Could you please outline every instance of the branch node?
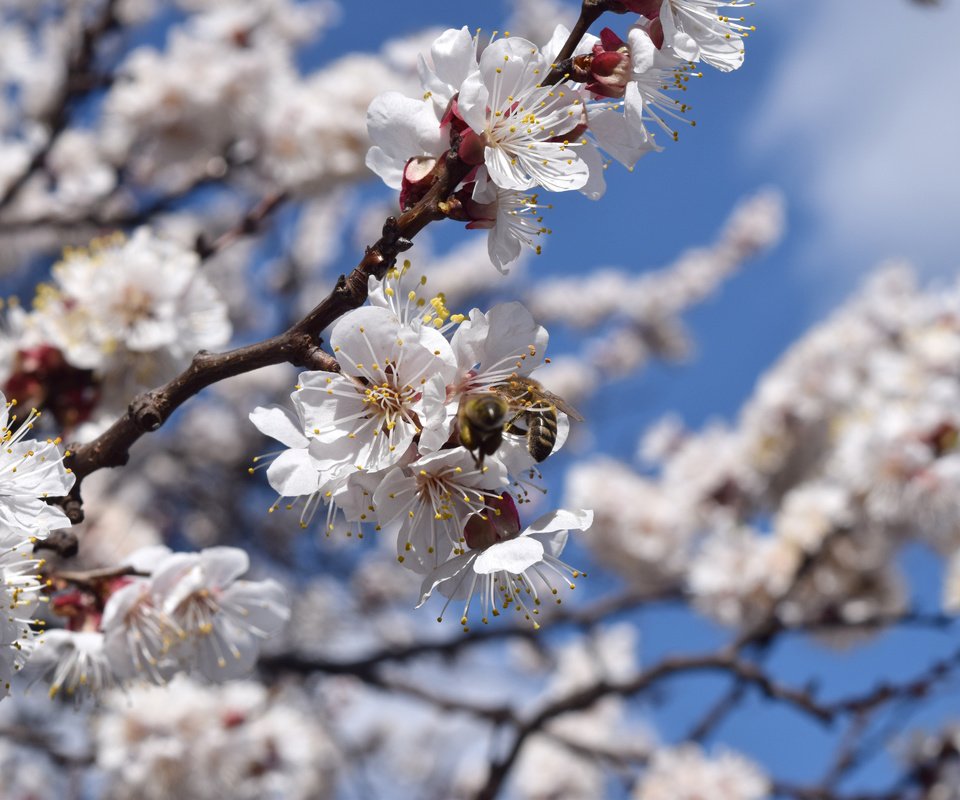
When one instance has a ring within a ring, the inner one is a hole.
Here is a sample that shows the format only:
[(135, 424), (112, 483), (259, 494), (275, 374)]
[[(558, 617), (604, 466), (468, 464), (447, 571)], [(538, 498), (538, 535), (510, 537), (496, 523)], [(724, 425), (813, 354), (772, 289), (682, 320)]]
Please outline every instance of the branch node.
[[(130, 404), (129, 411), (136, 425), (143, 431), (150, 432), (159, 429), (163, 422), (163, 416), (152, 394), (146, 393), (136, 397)], [(125, 457), (123, 463), (127, 463)]]

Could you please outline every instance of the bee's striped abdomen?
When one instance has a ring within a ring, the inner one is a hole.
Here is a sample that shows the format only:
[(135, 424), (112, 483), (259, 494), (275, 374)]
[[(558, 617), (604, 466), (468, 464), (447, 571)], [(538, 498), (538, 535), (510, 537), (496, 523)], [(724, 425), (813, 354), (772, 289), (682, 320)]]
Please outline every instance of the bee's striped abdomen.
[(558, 425), (557, 412), (553, 406), (549, 406), (540, 411), (530, 413), (528, 418), (527, 444), (530, 455), (538, 462), (545, 460), (551, 453), (556, 442)]

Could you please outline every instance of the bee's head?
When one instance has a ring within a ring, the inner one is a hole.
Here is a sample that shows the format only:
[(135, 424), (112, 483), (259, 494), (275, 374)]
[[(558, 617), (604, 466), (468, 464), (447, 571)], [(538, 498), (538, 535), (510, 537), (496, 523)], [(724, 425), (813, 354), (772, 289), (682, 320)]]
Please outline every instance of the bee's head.
[(508, 404), (501, 398), (492, 394), (472, 396), (465, 401), (464, 409), (472, 425), (483, 430), (492, 430), (502, 426), (508, 411)]

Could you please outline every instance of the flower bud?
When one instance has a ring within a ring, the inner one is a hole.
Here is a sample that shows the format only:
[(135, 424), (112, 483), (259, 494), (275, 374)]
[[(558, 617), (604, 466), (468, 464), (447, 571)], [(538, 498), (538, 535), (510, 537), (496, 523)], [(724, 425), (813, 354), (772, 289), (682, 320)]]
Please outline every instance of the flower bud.
[(631, 62), (629, 46), (623, 41), (609, 28), (605, 28), (600, 35), (600, 42), (594, 46), (590, 69), (590, 76), (586, 88), (596, 95), (614, 98), (624, 97), (626, 86), (631, 76)]
[(77, 368), (68, 363), (59, 349), (45, 344), (20, 350), (16, 353), (13, 372), (3, 387), (4, 394), (16, 398), (25, 405), (45, 408), (52, 414), (62, 429), (69, 429), (89, 420), (99, 400), (99, 388), (91, 370)]
[(431, 157), (419, 156), (410, 159), (404, 168), (400, 196), (400, 207), (404, 210), (411, 208), (429, 191), (436, 179), (435, 170), (438, 159)]
[(516, 538), (521, 530), (519, 515), (514, 501), (510, 493), (503, 493), (500, 497), (490, 501), (483, 513), (471, 516), (464, 529), (464, 537), (468, 547), (474, 550), (483, 550), (500, 542)]
[(650, 20), (657, 19), (659, 15), (662, 4), (661, 0), (620, 0), (621, 5), (628, 11), (640, 14)]

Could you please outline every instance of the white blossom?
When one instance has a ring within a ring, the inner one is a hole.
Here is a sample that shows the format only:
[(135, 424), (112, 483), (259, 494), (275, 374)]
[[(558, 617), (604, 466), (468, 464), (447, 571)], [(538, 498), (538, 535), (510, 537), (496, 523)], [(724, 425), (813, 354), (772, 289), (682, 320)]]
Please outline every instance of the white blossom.
[(446, 559), (452, 549), (463, 543), (463, 526), (469, 516), (488, 512), (487, 503), (490, 498), (499, 499), (499, 492), (508, 484), (506, 467), (495, 458), (487, 458), (481, 468), (477, 466), (471, 454), (460, 448), (428, 455), (404, 467), (394, 467), (381, 481), (373, 497), (380, 525), (386, 525), (398, 519), (401, 523), (397, 543), (398, 557), (404, 565), (419, 571), (434, 569)]
[[(105, 636), (104, 646), (113, 672), (118, 678), (126, 680), (136, 678), (163, 684), (176, 672), (178, 665), (171, 652), (183, 633), (161, 606), (160, 599), (153, 595), (151, 581), (143, 578), (134, 578), (131, 582), (112, 593), (105, 606), (100, 627)], [(161, 561), (149, 567), (159, 566), (166, 554), (156, 553), (157, 548), (146, 548), (152, 561), (159, 556)]]
[(741, 0), (663, 0), (659, 16), (663, 29), (665, 44), (671, 47), (682, 58), (695, 62), (701, 60), (722, 71), (734, 70), (742, 66), (744, 55), (743, 40), (754, 28), (745, 24), (743, 18), (728, 15), (752, 4)]
[(244, 800), (269, 797), (296, 800), (328, 800), (333, 797), (339, 756), (332, 741), (300, 694), (272, 694), (259, 684), (241, 681), (211, 688), (179, 675), (168, 687), (137, 687), (108, 693), (95, 727), (97, 765), (104, 773), (111, 797), (148, 800), (162, 800), (177, 796), (214, 800), (227, 796)]
[(418, 433), (446, 424), (446, 385), (455, 373), (455, 358), (449, 342), (437, 331), (426, 325), (416, 329), (402, 327), (391, 312), (381, 307), (364, 307), (344, 315), (331, 332), (330, 342), (342, 370), (340, 374), (309, 372), (301, 374), (298, 391), (294, 398), (311, 439), (340, 447), (340, 476), (356, 470), (377, 471), (398, 463)]
[(49, 440), (42, 442), (26, 438), (39, 414), (34, 410), (22, 421), (10, 413), (13, 404), (0, 392), (0, 494), (0, 525), (19, 531), (42, 535), (50, 530), (70, 525), (66, 515), (58, 506), (45, 502), (46, 498), (64, 497), (74, 485), (75, 477), (63, 466), (63, 458), (55, 441)]
[(508, 501), (487, 515), (475, 517), (465, 532), (467, 550), (447, 561), (427, 576), (421, 586), (421, 606), (436, 588), (449, 597), (445, 610), (451, 599), (467, 597), (460, 620), (466, 628), (471, 604), (476, 596), (483, 622), (512, 606), (536, 627), (543, 587), (556, 597), (558, 590), (553, 584), (559, 579), (573, 590), (571, 579), (582, 574), (557, 558), (564, 548), (569, 530), (587, 530), (592, 524), (593, 512), (559, 510), (545, 514), (521, 532), (513, 503)]
[(249, 558), (243, 550), (229, 547), (213, 547), (196, 554), (177, 553), (164, 560), (151, 577), (151, 591), (161, 602), (161, 609), (184, 635), (183, 648), (177, 655), (198, 669), (209, 680), (220, 681), (245, 674), (252, 668), (259, 651), (258, 640), (274, 635), (289, 617), (289, 609), (283, 588), (273, 580), (259, 581), (236, 580), (249, 568)]
[(73, 366), (93, 370), (118, 382), (151, 387), (185, 365), (198, 350), (221, 347), (232, 333), (223, 301), (201, 272), (199, 258), (193, 250), (154, 235), (148, 228), (139, 228), (129, 240), (119, 236), (94, 241), (90, 248), (67, 251), (66, 258), (54, 267), (54, 283), (43, 292), (31, 320), (37, 335), (60, 349)]
[(38, 571), (41, 561), (32, 557), (32, 542), (0, 525), (0, 627), (0, 699), (9, 692), (13, 675), (22, 668), (32, 649), (36, 635), (32, 625), (41, 587)]
[(634, 789), (633, 800), (701, 800), (706, 797), (715, 800), (765, 800), (770, 790), (770, 782), (758, 766), (746, 758), (732, 751), (722, 752), (712, 758), (707, 757), (697, 745), (688, 744), (673, 748), (664, 748), (656, 751), (644, 776)]
[(62, 693), (78, 702), (87, 698), (97, 698), (102, 691), (115, 683), (115, 678), (104, 647), (104, 637), (102, 633), (91, 631), (75, 631), (56, 629), (45, 632), (35, 648), (28, 665), (30, 675), (46, 678), (49, 682), (49, 693), (52, 698)]
[(590, 147), (582, 142), (569, 142), (561, 138), (582, 123), (582, 103), (577, 93), (567, 86), (542, 86), (551, 64), (533, 43), (518, 37), (495, 40), (481, 55), (478, 71), (471, 74), (461, 85), (458, 108), (464, 119), (485, 142), (484, 163), (494, 183), (503, 189), (525, 190), (537, 185), (552, 191), (563, 191), (583, 188), (590, 176), (588, 164), (580, 157), (580, 149)]

